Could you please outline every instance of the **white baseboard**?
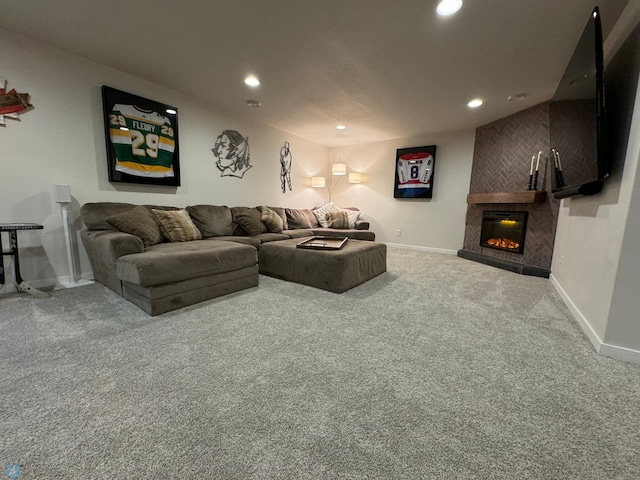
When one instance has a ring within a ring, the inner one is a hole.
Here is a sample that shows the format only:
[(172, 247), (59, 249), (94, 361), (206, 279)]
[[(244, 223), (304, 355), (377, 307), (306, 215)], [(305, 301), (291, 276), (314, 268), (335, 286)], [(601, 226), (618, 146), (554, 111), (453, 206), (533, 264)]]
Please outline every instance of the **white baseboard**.
[[(25, 283), (37, 289), (49, 290), (50, 289), (57, 290), (76, 287), (94, 283), (93, 274), (90, 272), (81, 274), (79, 280), (75, 283), (70, 276), (64, 276), (46, 279), (34, 280), (24, 279)], [(7, 270), (5, 279), (6, 283), (2, 289), (0, 289), (0, 294), (16, 293), (17, 291), (14, 281), (13, 272)]]
[(438, 253), (447, 254), (457, 255), (458, 250), (453, 250), (428, 247), (409, 245), (403, 244), (399, 244), (387, 242), (381, 242), (390, 247), (405, 249), (413, 250), (426, 251), (434, 253)]
[(615, 345), (608, 344), (603, 341), (595, 331), (586, 318), (574, 303), (552, 274), (551, 273), (550, 278), (551, 283), (559, 294), (565, 304), (569, 309), (576, 321), (592, 344), (597, 353), (606, 356), (640, 365), (640, 351), (635, 350)]

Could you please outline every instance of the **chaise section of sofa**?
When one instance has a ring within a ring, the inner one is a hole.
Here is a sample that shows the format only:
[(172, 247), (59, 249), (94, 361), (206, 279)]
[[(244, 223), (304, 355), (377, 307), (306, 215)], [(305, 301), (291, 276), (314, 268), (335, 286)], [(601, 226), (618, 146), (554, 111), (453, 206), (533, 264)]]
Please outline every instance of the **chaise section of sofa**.
[[(257, 286), (259, 279), (256, 248), (251, 245), (207, 239), (179, 242), (170, 242), (165, 239), (152, 245), (145, 245), (142, 239), (134, 234), (117, 231), (109, 221), (121, 214), (131, 214), (141, 207), (131, 204), (102, 202), (84, 204), (80, 211), (86, 228), (81, 235), (91, 263), (95, 280), (127, 299), (151, 315), (156, 315), (248, 288)], [(150, 212), (154, 209), (169, 210), (178, 208), (147, 205), (146, 209)], [(137, 234), (145, 238), (144, 234), (136, 230)]]
[(116, 273), (122, 284), (122, 296), (150, 314), (155, 315), (245, 289), (258, 286), (257, 250), (252, 246), (229, 242), (200, 240), (180, 243), (162, 243), (147, 248), (144, 252), (126, 255), (119, 258), (116, 263)]

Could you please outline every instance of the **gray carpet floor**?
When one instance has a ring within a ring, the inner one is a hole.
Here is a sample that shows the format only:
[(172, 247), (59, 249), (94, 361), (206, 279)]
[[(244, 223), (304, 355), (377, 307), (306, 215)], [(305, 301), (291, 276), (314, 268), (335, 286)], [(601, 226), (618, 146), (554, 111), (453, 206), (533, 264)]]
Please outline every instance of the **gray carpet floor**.
[(0, 476), (8, 464), (20, 464), (21, 479), (506, 479), (640, 479), (640, 366), (597, 355), (547, 279), (522, 276), (448, 255), (389, 248), (387, 273), (341, 295), (261, 276), (259, 287), (152, 318), (99, 284), (57, 291), (48, 300), (15, 293), (0, 297)]

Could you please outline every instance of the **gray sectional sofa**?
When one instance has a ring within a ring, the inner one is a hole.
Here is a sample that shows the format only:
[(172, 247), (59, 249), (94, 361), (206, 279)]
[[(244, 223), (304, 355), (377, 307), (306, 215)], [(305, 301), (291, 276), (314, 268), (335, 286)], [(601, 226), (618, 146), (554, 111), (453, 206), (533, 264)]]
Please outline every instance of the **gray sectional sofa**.
[[(199, 205), (182, 208), (169, 206), (137, 205), (127, 203), (99, 202), (86, 204), (81, 207), (81, 217), (86, 228), (80, 233), (90, 260), (95, 280), (109, 288), (151, 315), (156, 315), (258, 285), (259, 272), (258, 251), (266, 243), (318, 235), (338, 237), (343, 236), (358, 240), (375, 240), (375, 234), (369, 230), (369, 223), (359, 219), (353, 222), (352, 228), (321, 227), (313, 210), (275, 207), (231, 207), (211, 205)], [(277, 220), (263, 223), (267, 212)], [(177, 222), (163, 222), (166, 216)], [(187, 217), (188, 229), (180, 215)], [(358, 212), (354, 207), (342, 211)], [(355, 216), (349, 213), (349, 222)]]

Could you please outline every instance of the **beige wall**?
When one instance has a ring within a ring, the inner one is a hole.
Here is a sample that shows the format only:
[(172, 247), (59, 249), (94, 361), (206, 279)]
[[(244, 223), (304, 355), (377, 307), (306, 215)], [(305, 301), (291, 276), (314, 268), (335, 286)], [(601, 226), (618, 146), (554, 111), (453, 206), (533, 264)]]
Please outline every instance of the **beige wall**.
[[(333, 150), (279, 130), (228, 114), (216, 106), (29, 39), (0, 29), (0, 75), (8, 80), (9, 86), (30, 94), (34, 109), (22, 115), (19, 121), (7, 120), (7, 127), (0, 127), (0, 163), (3, 167), (0, 194), (0, 222), (34, 222), (44, 225), (44, 230), (19, 233), (21, 269), (24, 278), (36, 286), (51, 285), (69, 276), (61, 213), (52, 196), (53, 183), (70, 184), (74, 201), (69, 213), (76, 239), (77, 273), (91, 277), (90, 266), (78, 236), (82, 226), (79, 216), (79, 205), (94, 201), (116, 201), (184, 206), (202, 203), (251, 206), (269, 204), (301, 208), (317, 207), (329, 199), (327, 190), (310, 188), (310, 177), (328, 166), (339, 154), (351, 166), (358, 166), (364, 177), (362, 185), (349, 185), (345, 178), (335, 188), (333, 199), (342, 206), (359, 206), (381, 241), (454, 251), (462, 246), (466, 194), (468, 189), (474, 137), (474, 131), (432, 135)], [(103, 84), (178, 107), (182, 184), (179, 188), (109, 183), (107, 175), (101, 92)], [(438, 144), (434, 198), (429, 201), (401, 201), (393, 199), (395, 148), (423, 145)], [(252, 168), (243, 179), (220, 177), (211, 152), (215, 138), (223, 129), (236, 129), (250, 138)], [(281, 193), (279, 153), (284, 140), (290, 142), (293, 159), (292, 178), (294, 190)], [(6, 285), (0, 293), (13, 292), (13, 285)], [(13, 275), (9, 265), (7, 283), (12, 284)], [(394, 236), (397, 229), (402, 230), (402, 237)]]
[[(634, 90), (635, 101), (629, 137), (623, 161), (606, 181), (602, 192), (592, 197), (576, 197), (563, 200), (560, 208), (552, 266), (552, 279), (576, 318), (598, 351), (602, 353), (640, 363), (640, 324), (639, 320), (640, 300), (637, 292), (640, 281), (640, 267), (638, 251), (640, 203), (638, 171), (640, 152), (640, 92)], [(640, 0), (631, 0), (605, 45), (605, 52), (614, 53), (640, 19)]]
[[(406, 138), (354, 146), (332, 148), (330, 154), (332, 163), (339, 158), (351, 168), (356, 168), (363, 176), (363, 184), (352, 185), (343, 180), (338, 184), (333, 199), (342, 206), (356, 205), (371, 213), (370, 221), (379, 241), (446, 251), (455, 254), (463, 245), (466, 208), (466, 197), (468, 193), (475, 135), (475, 130), (455, 133), (428, 134), (418, 137)], [(393, 199), (396, 150), (401, 148), (436, 145), (433, 197), (427, 200), (407, 199)], [(401, 236), (396, 235), (397, 230), (401, 230)]]
[[(29, 93), (34, 109), (21, 115), (19, 121), (7, 119), (5, 127), (0, 127), (0, 222), (34, 222), (44, 225), (44, 231), (19, 232), (21, 272), (24, 279), (40, 286), (55, 284), (55, 280), (69, 275), (61, 213), (52, 196), (53, 183), (70, 184), (74, 201), (69, 215), (77, 234), (82, 227), (79, 217), (79, 206), (90, 201), (116, 201), (183, 206), (204, 203), (253, 206), (265, 203), (303, 208), (313, 206), (317, 194), (309, 186), (309, 177), (314, 165), (323, 164), (328, 160), (328, 148), (275, 129), (226, 114), (216, 107), (141, 79), (0, 29), (0, 76), (7, 79), (9, 88)], [(103, 84), (178, 107), (181, 159), (182, 186), (177, 188), (109, 183), (107, 175), (101, 92)], [(217, 135), (225, 129), (235, 129), (249, 137), (252, 167), (242, 179), (220, 176), (211, 150)], [(285, 140), (290, 142), (293, 159), (292, 176), (293, 190), (283, 194), (280, 188), (279, 152)], [(82, 247), (78, 242), (79, 271), (90, 277), (90, 265)], [(13, 284), (13, 274), (10, 270), (6, 283)], [(13, 285), (7, 285), (0, 292), (13, 291)], [(6, 233), (3, 239), (6, 248)]]

